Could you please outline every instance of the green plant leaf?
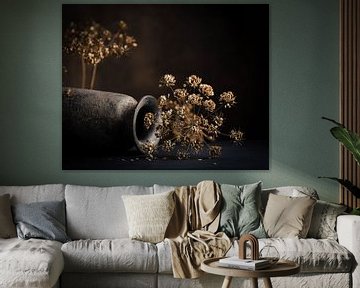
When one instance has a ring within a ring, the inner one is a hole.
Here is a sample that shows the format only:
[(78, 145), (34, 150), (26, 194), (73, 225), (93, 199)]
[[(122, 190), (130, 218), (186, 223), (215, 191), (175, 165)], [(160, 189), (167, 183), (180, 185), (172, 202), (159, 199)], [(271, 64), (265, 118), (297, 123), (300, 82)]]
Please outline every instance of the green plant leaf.
[(360, 136), (355, 133), (346, 129), (346, 128), (337, 126), (339, 127), (334, 127), (330, 130), (333, 136), (343, 144), (353, 155), (358, 164), (360, 165)]
[(360, 208), (355, 208), (349, 213), (352, 215), (356, 215), (360, 216)]
[(320, 178), (324, 178), (336, 181), (339, 183), (352, 193), (356, 198), (360, 198), (360, 188), (354, 185), (351, 181), (334, 177), (317, 177)]
[(335, 120), (324, 117), (322, 117), (322, 118), (331, 122), (337, 125), (336, 127), (332, 127), (330, 131), (333, 136), (345, 146), (352, 154), (359, 166), (360, 164), (360, 136), (355, 133), (355, 132), (348, 130), (345, 126), (340, 123), (336, 122)]

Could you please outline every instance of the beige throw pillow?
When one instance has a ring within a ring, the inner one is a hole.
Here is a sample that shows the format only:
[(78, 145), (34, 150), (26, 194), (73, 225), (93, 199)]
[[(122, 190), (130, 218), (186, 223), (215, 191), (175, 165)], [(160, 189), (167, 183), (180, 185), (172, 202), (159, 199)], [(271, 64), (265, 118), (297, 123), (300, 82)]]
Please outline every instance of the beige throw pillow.
[(164, 193), (151, 195), (126, 195), (122, 196), (126, 212), (129, 229), (129, 238), (154, 243), (161, 242), (164, 238), (167, 227), (174, 211), (175, 203), (173, 196), (173, 191)]
[(17, 236), (16, 231), (15, 224), (14, 224), (12, 215), (11, 210), (10, 198), (9, 194), (5, 194), (5, 195), (0, 196), (0, 238), (12, 238)]
[(306, 238), (310, 225), (312, 214), (316, 200), (310, 197), (292, 197), (270, 194), (266, 208), (263, 221), (264, 227), (269, 237), (290, 238), (297, 237), (302, 238)]

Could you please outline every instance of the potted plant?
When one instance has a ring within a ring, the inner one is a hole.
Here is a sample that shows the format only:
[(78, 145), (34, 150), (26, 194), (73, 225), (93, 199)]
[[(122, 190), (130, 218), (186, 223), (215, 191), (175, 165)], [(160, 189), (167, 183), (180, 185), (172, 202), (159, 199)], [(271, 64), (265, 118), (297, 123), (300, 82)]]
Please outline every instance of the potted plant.
[[(330, 131), (334, 138), (335, 138), (343, 144), (344, 146), (353, 156), (358, 165), (360, 165), (360, 136), (354, 132), (349, 130), (342, 124), (330, 118), (323, 117), (321, 118), (336, 124), (336, 126), (330, 129)], [(350, 180), (333, 177), (318, 177), (321, 178), (325, 178), (333, 180), (338, 182), (354, 195), (356, 198), (360, 198), (360, 188), (353, 184)], [(360, 206), (352, 210), (352, 214), (360, 215)]]

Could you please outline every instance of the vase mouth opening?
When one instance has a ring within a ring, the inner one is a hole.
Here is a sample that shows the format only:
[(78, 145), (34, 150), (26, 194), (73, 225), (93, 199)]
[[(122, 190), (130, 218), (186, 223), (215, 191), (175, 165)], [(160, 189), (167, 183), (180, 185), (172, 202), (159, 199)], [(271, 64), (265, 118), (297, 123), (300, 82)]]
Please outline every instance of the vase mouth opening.
[[(144, 144), (149, 143), (149, 142), (157, 146), (160, 140), (160, 138), (156, 136), (156, 128), (161, 120), (156, 98), (150, 95), (145, 95), (147, 96), (142, 97), (135, 109), (133, 121), (133, 134), (136, 146), (142, 153)], [(148, 113), (152, 113), (155, 117), (152, 125), (148, 129), (145, 125), (145, 116)]]

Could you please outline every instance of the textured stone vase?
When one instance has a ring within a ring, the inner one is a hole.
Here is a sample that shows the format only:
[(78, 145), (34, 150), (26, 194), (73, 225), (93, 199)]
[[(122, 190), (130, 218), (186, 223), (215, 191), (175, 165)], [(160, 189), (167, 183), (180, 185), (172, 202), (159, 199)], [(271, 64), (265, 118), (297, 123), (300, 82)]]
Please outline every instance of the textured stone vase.
[(123, 154), (131, 148), (136, 147), (141, 151), (143, 142), (150, 141), (156, 144), (160, 141), (155, 135), (155, 125), (149, 129), (144, 128), (144, 117), (146, 113), (151, 112), (156, 115), (155, 121), (159, 121), (160, 117), (158, 111), (157, 101), (154, 97), (149, 95), (145, 96), (138, 102), (131, 96), (124, 94), (85, 89), (73, 88), (63, 88), (62, 102), (63, 144), (66, 151), (72, 151), (76, 153), (87, 152), (102, 154), (112, 153)]

